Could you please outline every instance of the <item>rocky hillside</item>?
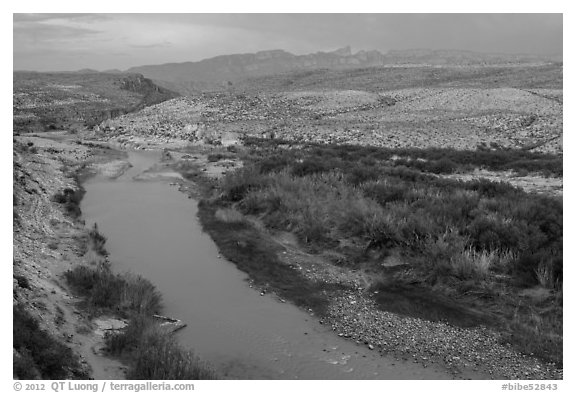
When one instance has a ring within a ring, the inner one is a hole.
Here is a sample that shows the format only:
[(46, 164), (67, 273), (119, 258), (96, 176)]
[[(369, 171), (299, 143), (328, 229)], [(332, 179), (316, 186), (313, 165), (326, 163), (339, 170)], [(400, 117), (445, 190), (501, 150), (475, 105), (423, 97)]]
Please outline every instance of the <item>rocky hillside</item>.
[(141, 75), (135, 74), (111, 74), (87, 71), (83, 72), (53, 73), (15, 72), (13, 86), (13, 123), (15, 132), (37, 132), (41, 131), (89, 126), (99, 123), (103, 120), (175, 97), (176, 93), (160, 87)]
[(63, 275), (67, 270), (81, 263), (95, 263), (94, 254), (88, 246), (88, 232), (80, 218), (79, 202), (83, 194), (74, 176), (75, 170), (87, 160), (93, 163), (105, 157), (83, 144), (62, 143), (58, 141), (26, 135), (16, 137), (13, 146), (13, 303), (14, 309), (13, 342), (14, 377), (20, 379), (111, 379), (123, 378), (122, 365), (114, 360), (104, 358), (101, 354), (103, 331), (96, 332), (95, 324), (83, 310), (81, 300), (70, 292)]
[(195, 62), (175, 63), (141, 66), (132, 68), (127, 71), (139, 73), (165, 86), (186, 93), (197, 90), (212, 90), (232, 87), (235, 82), (248, 78), (282, 74), (296, 71), (339, 70), (373, 67), (422, 66), (495, 66), (529, 64), (548, 64), (552, 59), (529, 55), (486, 54), (467, 51), (412, 50), (408, 51), (393, 51), (383, 54), (375, 50), (353, 53), (349, 46), (332, 52), (320, 52), (303, 55), (295, 55), (283, 50), (272, 50), (246, 54), (223, 55)]
[(251, 136), (310, 142), (354, 144), (393, 147), (452, 147), (458, 149), (476, 149), (479, 145), (529, 149), (558, 153), (562, 153), (562, 89), (533, 89), (529, 90), (509, 88), (479, 89), (475, 88), (409, 88), (376, 93), (358, 90), (319, 91), (315, 90), (275, 93), (234, 94), (230, 93), (206, 94), (175, 99), (104, 122), (100, 131), (110, 138), (128, 135), (209, 143), (221, 142), (224, 135)]

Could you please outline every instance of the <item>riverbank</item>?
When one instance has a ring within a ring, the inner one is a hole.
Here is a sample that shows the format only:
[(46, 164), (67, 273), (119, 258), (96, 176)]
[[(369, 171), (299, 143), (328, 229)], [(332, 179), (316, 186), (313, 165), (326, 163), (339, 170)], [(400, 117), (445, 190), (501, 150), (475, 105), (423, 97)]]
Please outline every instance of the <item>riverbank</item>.
[[(106, 240), (95, 226), (90, 231), (84, 226), (79, 205), (84, 193), (82, 183), (92, 175), (113, 179), (122, 175), (130, 166), (125, 153), (113, 150), (104, 144), (72, 140), (61, 132), (53, 135), (20, 137), (14, 143), (14, 233), (14, 329), (15, 345), (14, 362), (15, 378), (39, 378), (122, 379), (126, 378), (149, 379), (214, 379), (214, 373), (192, 354), (181, 349), (172, 338), (172, 332), (184, 326), (182, 322), (159, 316), (160, 297), (151, 283), (135, 275), (124, 276), (112, 274), (104, 244)], [(62, 352), (61, 357), (46, 359), (45, 351)], [(23, 325), (32, 331), (22, 335)], [(32, 343), (27, 337), (36, 337)]]
[[(187, 166), (182, 175), (199, 184), (203, 198), (199, 206), (199, 216), (204, 228), (212, 237), (225, 257), (249, 274), (261, 294), (274, 293), (281, 299), (287, 299), (319, 317), (319, 322), (328, 326), (338, 335), (380, 353), (430, 366), (440, 364), (456, 378), (545, 379), (562, 379), (562, 371), (554, 364), (520, 352), (502, 339), (502, 334), (489, 323), (490, 315), (476, 312), (467, 305), (461, 306), (452, 300), (443, 305), (441, 297), (431, 293), (429, 297), (431, 311), (441, 316), (430, 320), (390, 312), (382, 307), (379, 290), (374, 288), (370, 275), (375, 274), (365, 267), (354, 268), (337, 261), (347, 258), (340, 253), (303, 245), (294, 234), (277, 229), (271, 230), (262, 219), (262, 214), (244, 214), (248, 201), (234, 198), (233, 190), (258, 190), (257, 177), (237, 178), (246, 180), (229, 180), (225, 190), (221, 184), (203, 175), (202, 166)], [(473, 321), (467, 327), (442, 320), (446, 313), (453, 313), (455, 322), (460, 318), (464, 324)], [(397, 295), (394, 302), (410, 298), (403, 295)], [(182, 167), (177, 161), (173, 168)], [(415, 296), (412, 302), (421, 303)], [(228, 191), (228, 197), (222, 197)]]
[[(296, 236), (288, 231), (270, 230), (257, 214), (244, 214), (237, 202), (223, 199), (219, 181), (222, 176), (242, 166), (239, 158), (243, 153), (231, 154), (223, 148), (211, 149), (202, 147), (166, 151), (156, 170), (146, 171), (141, 179), (165, 178), (165, 174), (178, 172), (181, 176), (170, 176), (174, 184), (191, 198), (201, 198), (198, 215), (205, 229), (212, 237), (225, 257), (250, 276), (252, 284), (262, 295), (275, 294), (279, 302), (288, 301), (301, 307), (319, 324), (352, 343), (388, 357), (393, 356), (400, 362), (409, 361), (430, 367), (447, 369), (454, 378), (554, 379), (561, 378), (561, 371), (502, 344), (499, 338), (492, 330), (482, 327), (466, 328), (454, 326), (449, 323), (402, 316), (382, 309), (377, 291), (372, 288), (364, 269), (353, 269), (337, 262), (343, 256), (336, 253), (319, 252), (304, 246)], [(83, 170), (106, 173), (113, 179), (129, 168), (124, 157), (117, 155), (111, 165), (109, 155), (106, 160), (101, 160)], [(74, 152), (79, 167), (91, 153), (87, 150)], [(76, 149), (94, 149), (94, 142), (71, 145)], [(64, 146), (49, 145), (39, 149), (64, 149)], [(67, 187), (62, 185), (52, 193), (60, 192)], [(78, 341), (92, 342), (85, 337)], [(48, 178), (62, 176), (51, 174)], [(77, 308), (68, 312), (77, 313)], [(95, 363), (92, 358), (86, 363)]]
[[(13, 197), (14, 222), (13, 249), (14, 253), (13, 268), (14, 279), (13, 294), (13, 304), (30, 315), (37, 324), (36, 330), (73, 351), (71, 357), (77, 359), (76, 366), (52, 364), (54, 368), (64, 367), (65, 376), (57, 374), (63, 378), (123, 379), (125, 366), (120, 362), (100, 356), (99, 349), (102, 345), (102, 337), (97, 334), (96, 325), (78, 308), (82, 299), (70, 293), (64, 278), (65, 271), (84, 261), (88, 263), (90, 256), (84, 253), (86, 229), (76, 216), (78, 200), (71, 196), (82, 193), (74, 174), (87, 162), (100, 162), (110, 158), (86, 146), (42, 138), (26, 136), (15, 138), (13, 149), (14, 176)], [(54, 376), (41, 371), (45, 359), (36, 364), (28, 362), (26, 377), (49, 378)], [(27, 358), (26, 353), (34, 353), (35, 347), (29, 343), (19, 348), (15, 348), (14, 358)], [(22, 377), (15, 368), (15, 377)], [(54, 198), (59, 195), (65, 198)]]

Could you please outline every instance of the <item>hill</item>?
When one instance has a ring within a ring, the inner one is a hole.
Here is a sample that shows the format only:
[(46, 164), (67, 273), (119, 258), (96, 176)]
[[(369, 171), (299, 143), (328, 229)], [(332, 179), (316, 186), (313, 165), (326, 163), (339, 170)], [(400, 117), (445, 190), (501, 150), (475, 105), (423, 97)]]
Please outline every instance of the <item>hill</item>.
[(57, 129), (79, 126), (91, 126), (123, 113), (127, 113), (178, 96), (178, 94), (156, 85), (152, 81), (137, 74), (117, 74), (88, 71), (84, 72), (43, 73), (33, 72), (14, 72), (13, 89), (13, 120), (14, 132), (31, 132)]
[[(459, 69), (452, 79), (447, 74), (433, 84), (433, 77), (422, 87), (412, 80), (414, 68), (398, 68), (393, 71), (397, 84), (392, 83), (392, 78), (359, 70), (331, 72), (317, 71), (311, 76), (303, 76), (294, 83), (298, 88), (282, 90), (276, 78), (261, 78), (245, 86), (253, 90), (206, 93), (170, 100), (135, 113), (113, 119), (105, 124), (116, 133), (159, 138), (172, 138), (192, 141), (216, 141), (231, 133), (239, 136), (277, 138), (282, 140), (377, 146), (398, 148), (411, 147), (449, 147), (461, 150), (474, 150), (479, 146), (495, 146), (558, 153), (562, 152), (563, 104), (561, 84), (554, 76), (557, 69), (533, 68), (523, 77), (523, 68), (516, 72), (506, 71), (500, 76), (480, 72), (462, 77)], [(498, 82), (498, 78), (504, 79), (513, 74), (518, 77), (511, 83)], [(358, 73), (358, 78), (346, 78), (350, 73)], [(317, 74), (334, 77), (317, 78)]]

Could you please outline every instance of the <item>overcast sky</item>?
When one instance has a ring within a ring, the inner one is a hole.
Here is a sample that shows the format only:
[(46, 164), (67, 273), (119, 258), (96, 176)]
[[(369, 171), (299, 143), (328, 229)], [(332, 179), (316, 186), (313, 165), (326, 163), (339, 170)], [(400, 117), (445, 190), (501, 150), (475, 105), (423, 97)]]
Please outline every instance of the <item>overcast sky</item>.
[(116, 68), (124, 70), (132, 66), (173, 62), (195, 61), (223, 54), (246, 53), (272, 49), (283, 49), (296, 54), (333, 50), (348, 45), (352, 46), (353, 51), (375, 49), (385, 52), (391, 49), (463, 49), (483, 52), (524, 53), (555, 55), (562, 55), (562, 14), (556, 14), (13, 14), (14, 70), (75, 70), (83, 68), (102, 70)]

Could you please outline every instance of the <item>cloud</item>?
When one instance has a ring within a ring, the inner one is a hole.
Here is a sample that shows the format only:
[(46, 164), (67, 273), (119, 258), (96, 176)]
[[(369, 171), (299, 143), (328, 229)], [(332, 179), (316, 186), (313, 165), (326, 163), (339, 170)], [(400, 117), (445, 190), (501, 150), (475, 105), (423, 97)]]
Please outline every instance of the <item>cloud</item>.
[(429, 48), (434, 49), (465, 49), (488, 52), (562, 53), (562, 14), (239, 14), (123, 14), (13, 14), (14, 64), (26, 68), (78, 69), (88, 67), (119, 68), (145, 64), (192, 61), (225, 54), (254, 52), (270, 49), (283, 49), (296, 54), (333, 50), (350, 44), (354, 51), (376, 49), (385, 52), (391, 49)]
[(37, 51), (48, 48), (67, 50), (77, 47), (82, 47), (82, 43), (88, 39), (93, 40), (98, 37), (99, 31), (82, 27), (62, 25), (56, 25), (32, 22), (21, 22), (13, 28), (14, 49), (20, 52), (31, 51)]
[(102, 14), (74, 13), (19, 13), (21, 14), (15, 13), (13, 16), (13, 23), (24, 22), (43, 22), (59, 20), (62, 21), (69, 21), (87, 23), (108, 20), (112, 19), (112, 17), (108, 15)]
[(164, 40), (166, 41), (161, 42), (145, 44), (129, 44), (128, 46), (133, 48), (140, 49), (162, 48), (164, 48), (172, 46), (171, 42)]

